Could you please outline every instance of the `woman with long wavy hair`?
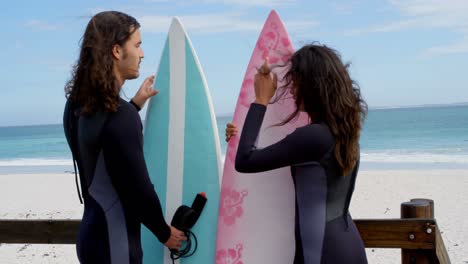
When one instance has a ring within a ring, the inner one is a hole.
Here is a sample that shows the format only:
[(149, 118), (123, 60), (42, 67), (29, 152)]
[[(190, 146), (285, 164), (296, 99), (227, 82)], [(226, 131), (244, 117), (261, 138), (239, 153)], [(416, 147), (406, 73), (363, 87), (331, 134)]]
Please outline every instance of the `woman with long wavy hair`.
[[(287, 64), (289, 68), (285, 76), (286, 85), (281, 95), (285, 96), (288, 91), (295, 98), (296, 110), (283, 124), (290, 122), (300, 112), (306, 112), (311, 122), (307, 125), (297, 129), (281, 141), (262, 149), (257, 149), (255, 143), (267, 108), (277, 89), (277, 78), (272, 72), (266, 60), (255, 77), (255, 88), (256, 100), (251, 105), (244, 124), (236, 157), (236, 171), (247, 173), (266, 171), (290, 165), (296, 193), (296, 220), (295, 227), (296, 249), (294, 264), (315, 264), (319, 263), (338, 264), (358, 264), (367, 263), (364, 245), (348, 211), (359, 166), (359, 139), (363, 121), (367, 112), (367, 106), (361, 96), (359, 88), (349, 76), (348, 65), (343, 63), (337, 52), (323, 45), (310, 44), (303, 47), (294, 53)], [(226, 141), (237, 133), (236, 125), (229, 123), (226, 129)]]

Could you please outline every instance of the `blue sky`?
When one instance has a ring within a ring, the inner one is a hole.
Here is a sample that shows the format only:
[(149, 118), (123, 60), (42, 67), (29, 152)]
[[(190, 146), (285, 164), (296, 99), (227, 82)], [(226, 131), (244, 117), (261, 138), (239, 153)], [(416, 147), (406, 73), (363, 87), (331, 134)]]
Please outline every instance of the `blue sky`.
[(371, 107), (468, 102), (468, 8), (468, 0), (350, 0), (337, 1), (291, 0), (198, 0), (190, 1), (148, 0), (122, 1), (17, 1), (3, 2), (0, 20), (2, 26), (0, 57), (1, 87), (0, 126), (60, 123), (65, 100), (63, 88), (70, 75), (71, 67), (77, 58), (80, 38), (89, 19), (93, 14), (105, 10), (117, 10), (131, 14), (140, 21), (145, 55), (141, 68), (141, 79), (126, 82), (123, 97), (131, 98), (145, 77), (155, 73), (172, 16), (179, 16), (187, 30), (205, 72), (217, 116), (233, 112), (242, 80), (252, 51), (263, 24), (271, 9), (276, 9), (284, 22), (296, 47), (314, 41), (329, 45), (340, 52), (344, 60), (352, 63), (351, 70), (352, 77), (360, 84), (363, 95)]

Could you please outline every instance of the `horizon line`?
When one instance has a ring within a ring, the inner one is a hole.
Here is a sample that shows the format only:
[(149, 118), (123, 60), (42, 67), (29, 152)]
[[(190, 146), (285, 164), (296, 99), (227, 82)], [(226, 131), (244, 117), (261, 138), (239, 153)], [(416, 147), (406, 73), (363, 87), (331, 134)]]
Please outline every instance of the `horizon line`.
[[(468, 106), (468, 102), (457, 102), (455, 103), (439, 103), (429, 104), (409, 105), (405, 105), (383, 106), (373, 106), (369, 107), (369, 110), (388, 110), (407, 109), (418, 108), (431, 107), (435, 107), (458, 106)], [(0, 125), (0, 128), (18, 127), (41, 126), (47, 126), (60, 125), (63, 123), (33, 123), (31, 124), (6, 125)], [(228, 117), (232, 117), (234, 113), (221, 113), (222, 114), (216, 115), (215, 114), (216, 118), (219, 118)], [(142, 119), (142, 124), (145, 120), (146, 119)]]

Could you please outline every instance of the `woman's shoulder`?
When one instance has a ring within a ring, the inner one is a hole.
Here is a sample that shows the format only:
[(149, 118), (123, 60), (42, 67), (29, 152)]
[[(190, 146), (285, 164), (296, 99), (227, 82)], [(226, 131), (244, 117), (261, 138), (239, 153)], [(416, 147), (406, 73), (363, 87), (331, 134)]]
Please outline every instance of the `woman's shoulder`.
[(295, 130), (304, 133), (311, 133), (328, 134), (331, 136), (332, 136), (331, 132), (328, 126), (324, 123), (312, 123), (301, 127), (299, 127)]
[(324, 123), (312, 123), (314, 124), (310, 124), (300, 127), (299, 127), (293, 132), (296, 134), (304, 140), (311, 141), (315, 141), (317, 140), (332, 144), (334, 143), (334, 138), (328, 126)]

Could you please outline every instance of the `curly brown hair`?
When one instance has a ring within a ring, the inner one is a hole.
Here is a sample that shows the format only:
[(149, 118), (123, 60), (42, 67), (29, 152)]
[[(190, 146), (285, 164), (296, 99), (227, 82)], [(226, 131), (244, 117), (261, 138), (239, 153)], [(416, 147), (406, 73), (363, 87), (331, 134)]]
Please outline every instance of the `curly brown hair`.
[(335, 139), (334, 155), (345, 176), (350, 174), (359, 158), (359, 140), (363, 122), (367, 113), (367, 105), (361, 95), (359, 86), (350, 78), (348, 71), (349, 63), (344, 65), (338, 52), (324, 45), (314, 44), (309, 44), (296, 51), (289, 60), (288, 64), (289, 68), (284, 77), (285, 83), (283, 93), (280, 92), (280, 96), (284, 96), (290, 89), (294, 89), (296, 109), (282, 124), (286, 124), (295, 118), (301, 110), (305, 111), (314, 122), (323, 122), (328, 126)]
[(119, 105), (119, 94), (120, 90), (116, 84), (116, 77), (113, 71), (113, 64), (112, 49), (114, 45), (118, 45), (123, 46), (133, 33), (141, 26), (136, 19), (126, 14), (115, 11), (108, 11), (99, 13), (92, 17), (87, 26), (84, 34), (81, 40), (81, 46), (79, 58), (77, 62), (73, 67), (71, 79), (66, 83), (65, 88), (66, 97), (74, 103), (82, 108), (82, 113), (87, 115), (92, 114), (100, 109), (109, 112), (116, 112)]

